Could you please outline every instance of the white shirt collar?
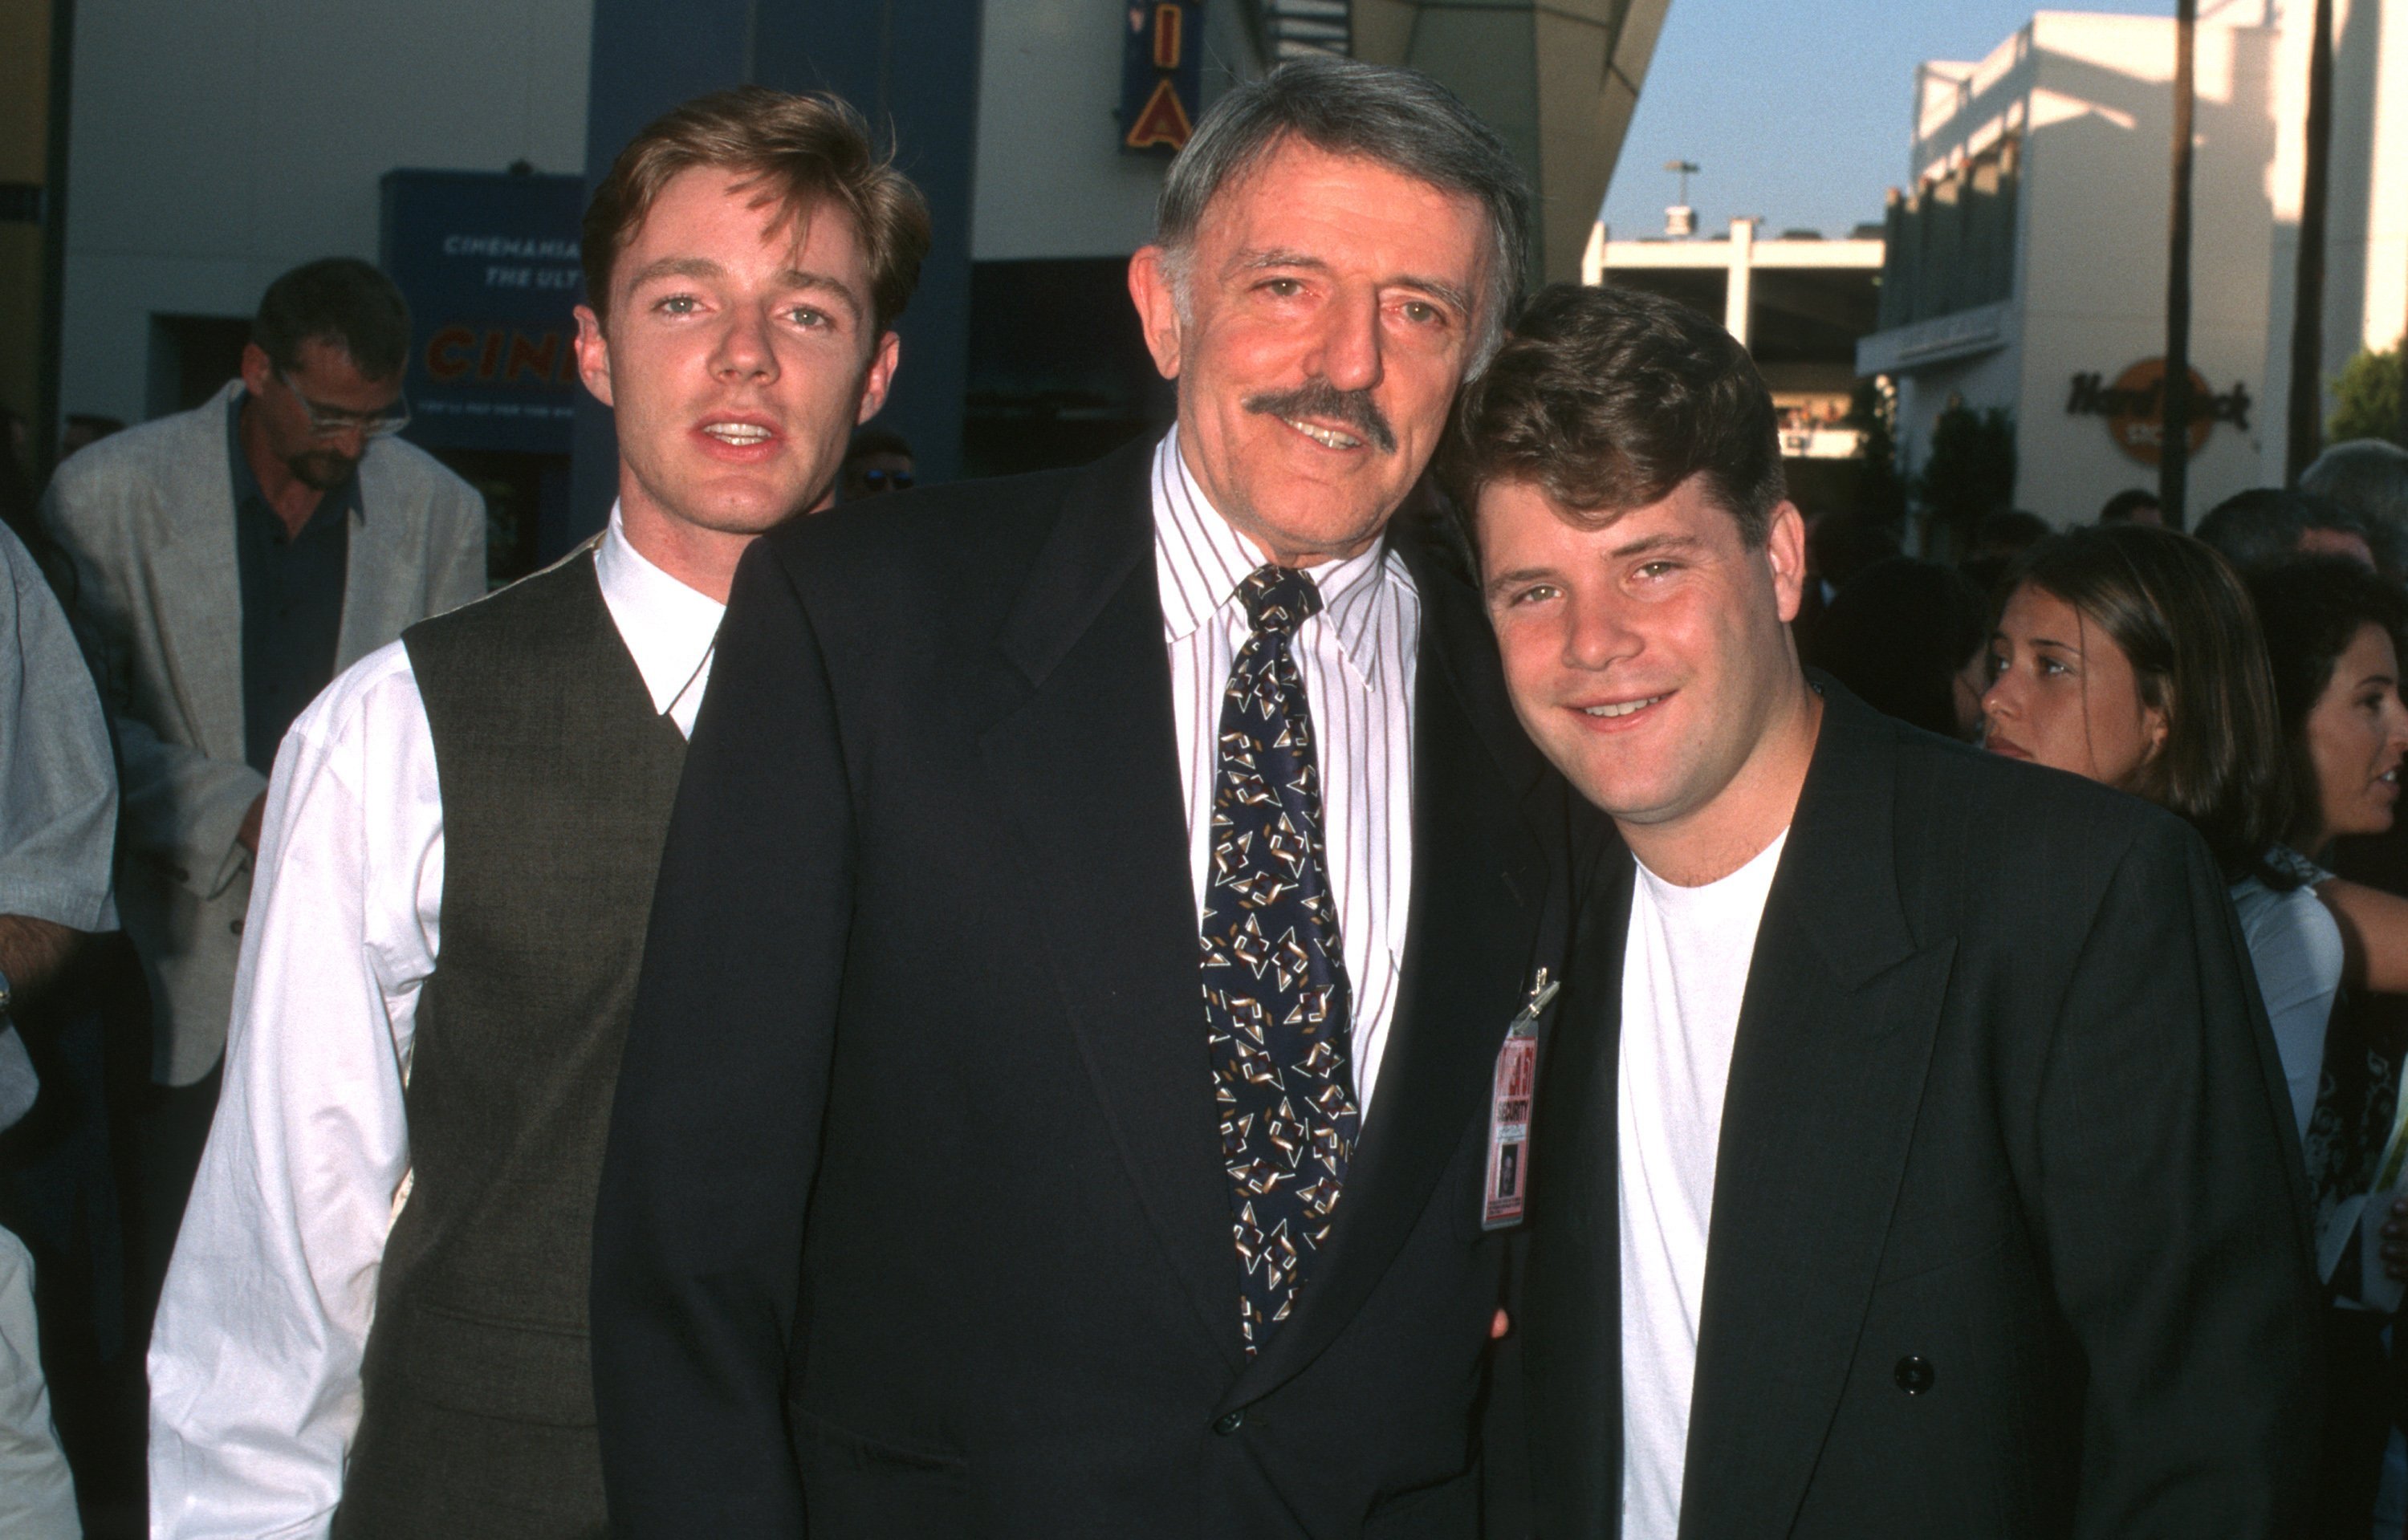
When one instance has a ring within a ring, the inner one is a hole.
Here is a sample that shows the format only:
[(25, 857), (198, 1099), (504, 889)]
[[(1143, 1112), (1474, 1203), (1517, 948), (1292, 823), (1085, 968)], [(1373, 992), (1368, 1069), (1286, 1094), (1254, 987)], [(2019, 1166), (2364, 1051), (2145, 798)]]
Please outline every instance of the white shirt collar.
[(690, 731), (724, 606), (680, 581), (638, 552), (626, 537), (619, 506), (614, 502), (607, 529), (594, 554), (597, 581), (616, 626), (659, 712), (675, 717), (681, 731)]
[[(1167, 642), (1180, 641), (1233, 601), (1240, 584), (1264, 562), (1258, 550), (1216, 510), (1180, 454), (1176, 424), (1157, 446), (1151, 479), (1158, 568), (1167, 579), (1160, 585)], [(1397, 582), (1410, 590), (1412, 580), (1383, 537), (1354, 557), (1308, 569), (1323, 597), (1325, 621), (1334, 627), (1350, 663), (1367, 682), (1377, 682), (1378, 650), (1372, 636), (1375, 597), (1384, 582)]]

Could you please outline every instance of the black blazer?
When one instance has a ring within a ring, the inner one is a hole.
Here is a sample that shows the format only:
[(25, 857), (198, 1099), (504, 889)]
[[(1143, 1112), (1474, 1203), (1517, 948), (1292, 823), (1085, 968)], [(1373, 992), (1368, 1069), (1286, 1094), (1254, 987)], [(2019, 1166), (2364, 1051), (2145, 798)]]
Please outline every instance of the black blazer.
[(1476, 1524), (1478, 1444), (1468, 1430), (1500, 1282), (1502, 1245), (1477, 1227), (1490, 1071), (1535, 968), (1558, 965), (1568, 934), (1567, 791), (1517, 730), (1476, 593), (1412, 530), (1396, 535), (1424, 601), (1416, 714), (1412, 904), (1398, 1013), (1335, 1233), (1291, 1320), (1251, 1364), (1238, 1337), (1240, 1279), (1214, 1108), (1148, 488), (1149, 445), (1082, 470), (924, 492), (808, 519), (762, 540), (738, 571), (668, 839), (599, 1197), (593, 1300), (596, 1404), (615, 1534), (852, 1536), (1469, 1535)]
[[(1742, 1005), (1719, 1147), (1680, 1533), (1686, 1537), (2288, 1536), (2300, 1532), (2316, 1441), (2319, 1305), (2285, 1085), (2224, 883), (2194, 832), (2169, 813), (2072, 777), (2004, 762), (1891, 721), (1822, 678), (1821, 734), (1762, 920)], [(1522, 1352), (1539, 1534), (1612, 1536), (1622, 1481), (1615, 1069), (1632, 868), (1624, 854), (1582, 918), (1571, 980), (1543, 1053)]]

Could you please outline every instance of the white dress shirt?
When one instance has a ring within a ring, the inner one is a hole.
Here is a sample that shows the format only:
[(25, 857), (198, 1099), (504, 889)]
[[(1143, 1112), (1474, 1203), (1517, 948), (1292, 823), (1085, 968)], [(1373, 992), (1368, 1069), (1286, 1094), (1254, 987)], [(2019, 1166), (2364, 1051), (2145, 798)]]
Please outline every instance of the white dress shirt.
[[(1324, 607), (1297, 629), (1291, 646), (1305, 688), (1322, 781), (1326, 853), (1353, 1003), (1351, 1034), (1356, 1103), (1367, 1127), (1374, 1087), (1393, 1016), (1411, 895), (1413, 699), (1420, 620), (1420, 597), (1403, 563), (1382, 540), (1354, 558), (1311, 569)], [(1175, 427), (1156, 450), (1152, 479), (1157, 578), (1172, 676), (1175, 723), (1199, 933), (1210, 872), (1211, 814), (1223, 698), (1237, 654), (1251, 635), (1251, 621), (1237, 589), (1266, 559), (1211, 506), (1179, 451)]]
[(1617, 1101), (1624, 1462), (1620, 1533), (1624, 1540), (1676, 1540), (1679, 1524), (1723, 1109), (1744, 991), (1763, 913), (1786, 838), (1786, 831), (1739, 870), (1708, 884), (1684, 889), (1638, 865), (1624, 961)]
[[(444, 864), (444, 830), (433, 737), (404, 645), (394, 642), (346, 671), (294, 722), (274, 764), (234, 996), (222, 1098), (179, 1234), (150, 1341), (150, 1513), (153, 1537), (264, 1540), (325, 1534), (341, 1492), (347, 1450), (361, 1414), (360, 1369), (383, 1249), (410, 1162), (404, 1097), (419, 991), (437, 964)], [(666, 574), (628, 544), (617, 508), (593, 557), (604, 600), (658, 710), (689, 733), (705, 687), (723, 605)]]

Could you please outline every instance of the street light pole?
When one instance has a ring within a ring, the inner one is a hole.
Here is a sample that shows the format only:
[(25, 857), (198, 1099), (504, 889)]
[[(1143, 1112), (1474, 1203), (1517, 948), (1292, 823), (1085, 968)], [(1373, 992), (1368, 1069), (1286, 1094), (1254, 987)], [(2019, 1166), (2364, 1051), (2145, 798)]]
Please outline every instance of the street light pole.
[(2285, 484), (2294, 486), (2320, 451), (2323, 427), (2322, 346), (2332, 107), (2332, 0), (2315, 0), (2313, 15), (2305, 119), (2304, 173), (2300, 203), (2286, 442)]
[(2192, 184), (2195, 50), (2197, 0), (2177, 0), (2176, 42), (2166, 323), (2167, 338), (2164, 364), (2159, 499), (2164, 521), (2176, 530), (2185, 528), (2190, 409), (2188, 350), (2191, 304)]

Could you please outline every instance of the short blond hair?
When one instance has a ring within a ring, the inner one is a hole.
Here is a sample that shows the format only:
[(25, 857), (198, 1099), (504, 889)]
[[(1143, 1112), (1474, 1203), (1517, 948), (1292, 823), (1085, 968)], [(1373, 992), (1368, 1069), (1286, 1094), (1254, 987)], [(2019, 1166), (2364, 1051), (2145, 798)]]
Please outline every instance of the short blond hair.
[(696, 97), (651, 122), (622, 150), (587, 208), (582, 224), (581, 256), (588, 304), (607, 325), (612, 276), (619, 257), (666, 185), (685, 170), (705, 166), (726, 169), (760, 190), (762, 205), (775, 205), (786, 223), (797, 222), (815, 207), (831, 205), (852, 217), (868, 265), (877, 329), (884, 332), (906, 308), (931, 240), (930, 213), (921, 192), (873, 145), (867, 124), (850, 104), (828, 93), (792, 94), (749, 84)]

